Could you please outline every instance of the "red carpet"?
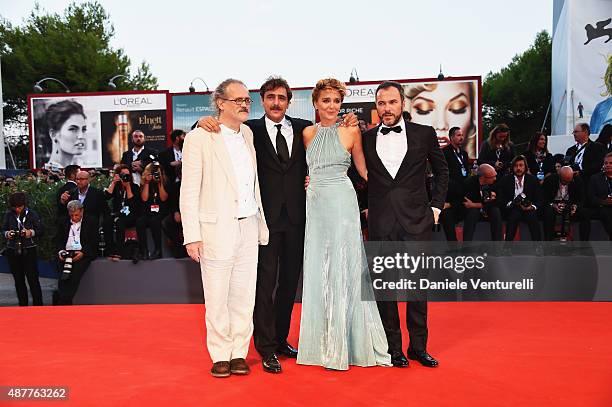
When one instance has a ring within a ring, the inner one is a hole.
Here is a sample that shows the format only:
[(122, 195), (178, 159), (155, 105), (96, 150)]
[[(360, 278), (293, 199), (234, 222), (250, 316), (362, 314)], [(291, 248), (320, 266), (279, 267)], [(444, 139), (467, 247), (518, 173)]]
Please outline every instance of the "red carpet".
[[(481, 406), (612, 406), (612, 303), (431, 303), (429, 352), (441, 361), (438, 369), (427, 369), (412, 361), (409, 368), (353, 368), (347, 372), (327, 371), (321, 368), (297, 366), (293, 360), (282, 359), (284, 373), (277, 376), (263, 373), (253, 347), (248, 360), (253, 369), (251, 376), (216, 380), (209, 375), (210, 361), (204, 345), (203, 305), (100, 306), (24, 308), (0, 308), (0, 385), (31, 386), (70, 386), (69, 402), (0, 401), (3, 406), (149, 406), (244, 406), (261, 405), (286, 406), (380, 405)], [(297, 344), (299, 308), (297, 304), (290, 342)]]

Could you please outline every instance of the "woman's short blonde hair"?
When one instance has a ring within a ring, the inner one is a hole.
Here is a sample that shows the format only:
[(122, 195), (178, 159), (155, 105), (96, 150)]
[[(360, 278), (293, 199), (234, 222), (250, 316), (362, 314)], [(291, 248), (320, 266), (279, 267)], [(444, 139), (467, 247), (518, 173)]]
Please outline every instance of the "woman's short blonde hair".
[(336, 79), (332, 78), (326, 78), (318, 81), (315, 87), (312, 92), (312, 98), (313, 106), (319, 97), (322, 91), (327, 90), (334, 90), (340, 93), (342, 102), (346, 94), (346, 87), (344, 83)]

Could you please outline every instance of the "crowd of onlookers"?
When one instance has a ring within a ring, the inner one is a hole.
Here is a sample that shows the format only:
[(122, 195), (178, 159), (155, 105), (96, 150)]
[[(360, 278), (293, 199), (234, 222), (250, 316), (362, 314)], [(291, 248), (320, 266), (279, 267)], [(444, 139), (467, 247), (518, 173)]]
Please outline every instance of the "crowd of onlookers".
[[(55, 256), (60, 274), (58, 290), (54, 294), (54, 304), (71, 304), (81, 279), (92, 260), (102, 254), (112, 260), (129, 259), (135, 262), (161, 258), (163, 234), (175, 258), (185, 257), (179, 202), (181, 179), (182, 149), (185, 133), (178, 129), (171, 133), (172, 146), (159, 153), (146, 147), (144, 134), (137, 130), (132, 133), (132, 148), (124, 153), (120, 163), (111, 169), (85, 171), (76, 165), (69, 165), (61, 172), (44, 170), (26, 173), (25, 179), (54, 185), (63, 181), (55, 196), (56, 225), (43, 225), (35, 209), (28, 206), (28, 198), (24, 192), (14, 191), (9, 198), (9, 210), (5, 213), (1, 232), (6, 241), (5, 255), (14, 278), (20, 306), (28, 304), (27, 280), (35, 306), (43, 303), (37, 268), (37, 239), (47, 230), (55, 230)], [(596, 141), (590, 141), (588, 124), (578, 123), (573, 132), (576, 144), (568, 148), (566, 154), (552, 155), (547, 149), (547, 134), (535, 133), (524, 155), (517, 155), (510, 138), (510, 129), (504, 124), (496, 125), (482, 145), (477, 162), (470, 163), (463, 147), (465, 139), (460, 128), (454, 127), (449, 130), (449, 144), (442, 150), (450, 168), (447, 198), (440, 219), (447, 241), (473, 241), (477, 222), (485, 221), (490, 224), (491, 240), (503, 240), (505, 223), (505, 241), (514, 240), (519, 225), (522, 221), (529, 229), (532, 240), (589, 240), (592, 219), (600, 220), (612, 241), (612, 125), (605, 126)], [(110, 180), (104, 189), (91, 186), (91, 180), (100, 176)], [(572, 236), (571, 222), (579, 222), (579, 236)], [(7, 176), (0, 182), (9, 187), (16, 181)], [(463, 221), (462, 236), (457, 235), (457, 225)], [(150, 248), (147, 230), (151, 230), (152, 244)], [(366, 186), (357, 183), (358, 192)]]

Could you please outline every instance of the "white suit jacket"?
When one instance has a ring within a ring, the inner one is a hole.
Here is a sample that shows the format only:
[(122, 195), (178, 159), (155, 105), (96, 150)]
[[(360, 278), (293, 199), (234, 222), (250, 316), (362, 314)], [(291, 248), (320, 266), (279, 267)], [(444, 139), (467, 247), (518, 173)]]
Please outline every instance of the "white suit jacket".
[[(233, 254), (239, 231), (238, 224), (238, 188), (231, 160), (221, 133), (211, 133), (201, 128), (196, 128), (187, 134), (183, 146), (181, 191), (180, 196), (180, 208), (184, 238), (184, 244), (202, 241), (205, 259), (229, 259)], [(261, 201), (252, 131), (242, 123), (240, 129), (252, 159), (255, 176), (255, 197), (258, 208), (259, 244), (264, 245), (268, 243), (269, 233), (266, 223)]]

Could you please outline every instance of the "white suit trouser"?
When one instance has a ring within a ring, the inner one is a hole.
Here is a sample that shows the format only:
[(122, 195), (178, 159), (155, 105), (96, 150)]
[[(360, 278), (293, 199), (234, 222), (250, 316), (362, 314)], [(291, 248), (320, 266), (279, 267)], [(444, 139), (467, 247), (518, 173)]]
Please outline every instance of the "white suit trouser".
[(206, 312), (205, 316), (207, 335), (207, 347), (213, 363), (221, 361), (229, 361), (236, 358), (246, 358), (253, 331), (253, 313), (255, 297), (258, 255), (258, 220), (256, 215), (238, 221), (238, 232), (234, 247), (233, 256), (229, 259), (223, 260), (203, 258), (201, 262), (201, 269)]

